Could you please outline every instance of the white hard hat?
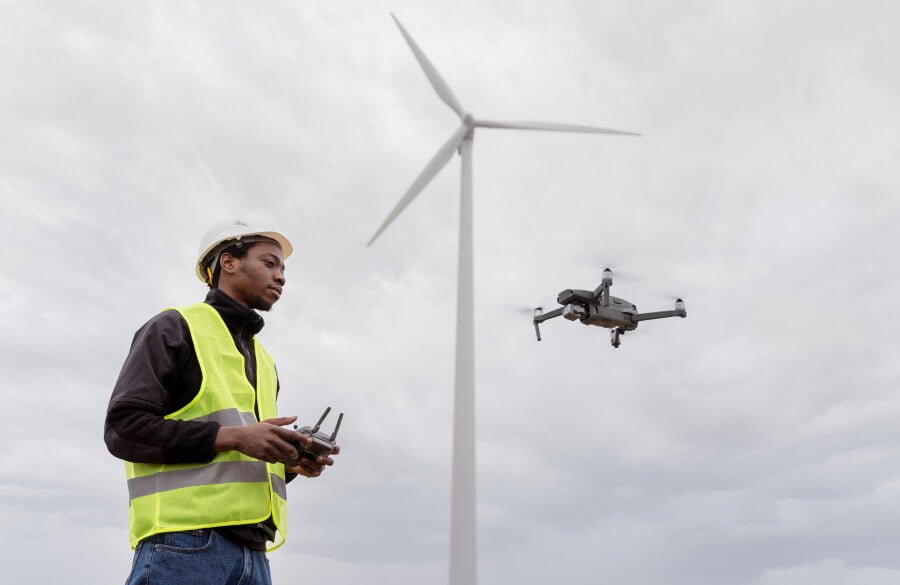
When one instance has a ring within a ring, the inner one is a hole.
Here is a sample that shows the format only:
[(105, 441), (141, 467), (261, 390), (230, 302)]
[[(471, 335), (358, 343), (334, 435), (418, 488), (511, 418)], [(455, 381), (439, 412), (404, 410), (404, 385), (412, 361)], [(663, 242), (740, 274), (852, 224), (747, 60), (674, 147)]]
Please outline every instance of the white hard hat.
[(211, 284), (211, 277), (207, 270), (214, 271), (217, 258), (209, 257), (218, 247), (220, 251), (228, 246), (241, 241), (247, 242), (258, 241), (257, 237), (273, 240), (280, 245), (284, 259), (288, 259), (294, 249), (289, 241), (274, 224), (241, 218), (219, 221), (204, 236), (200, 243), (199, 252), (195, 266), (195, 271), (199, 279), (206, 284)]

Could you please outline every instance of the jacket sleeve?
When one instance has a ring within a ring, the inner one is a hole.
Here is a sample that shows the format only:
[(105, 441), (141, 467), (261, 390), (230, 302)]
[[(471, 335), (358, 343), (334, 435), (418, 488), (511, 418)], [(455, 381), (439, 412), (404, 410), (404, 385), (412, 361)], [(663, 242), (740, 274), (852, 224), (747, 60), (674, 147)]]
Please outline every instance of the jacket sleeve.
[(158, 314), (137, 331), (112, 393), (107, 412), (104, 436), (108, 450), (116, 457), (133, 462), (150, 463), (200, 463), (210, 461), (216, 454), (214, 445), (219, 426), (216, 422), (179, 421), (164, 419), (165, 415), (185, 405), (197, 394), (201, 380), (198, 364), (187, 324), (177, 311), (171, 310)]

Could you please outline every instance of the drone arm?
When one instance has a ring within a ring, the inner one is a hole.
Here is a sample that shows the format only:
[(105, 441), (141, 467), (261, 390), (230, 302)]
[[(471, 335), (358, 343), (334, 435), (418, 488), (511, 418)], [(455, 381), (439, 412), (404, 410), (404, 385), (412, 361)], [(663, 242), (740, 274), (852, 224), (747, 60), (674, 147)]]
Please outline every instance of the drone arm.
[(554, 310), (534, 317), (534, 322), (539, 323), (555, 317), (557, 317), (563, 314), (563, 307)]
[(600, 285), (592, 292), (592, 298), (600, 300), (603, 307), (609, 306), (610, 300), (610, 294), (609, 290), (612, 284), (612, 272), (608, 267), (603, 270), (603, 277)]
[(631, 320), (635, 322), (673, 317), (686, 317), (686, 309), (677, 309), (675, 310), (662, 311), (645, 313), (636, 313), (631, 315)]
[(535, 311), (533, 320), (537, 341), (541, 341), (540, 329), (539, 328), (539, 323), (558, 316), (562, 315), (563, 311), (563, 308), (556, 309), (545, 314), (538, 307)]
[(609, 298), (610, 294), (609, 290), (610, 286), (608, 282), (605, 281), (595, 289), (592, 293), (592, 298), (597, 299), (601, 301), (601, 306), (609, 306)]

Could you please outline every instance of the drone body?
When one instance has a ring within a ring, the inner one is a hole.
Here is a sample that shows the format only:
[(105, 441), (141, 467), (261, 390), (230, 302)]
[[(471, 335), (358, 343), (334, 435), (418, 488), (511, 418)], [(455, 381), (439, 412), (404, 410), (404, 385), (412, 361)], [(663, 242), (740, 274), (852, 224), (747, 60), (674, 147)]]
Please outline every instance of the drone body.
[(559, 293), (557, 301), (562, 307), (544, 314), (541, 307), (534, 309), (533, 319), (537, 340), (541, 341), (539, 323), (560, 316), (573, 321), (578, 320), (587, 325), (595, 325), (610, 329), (611, 344), (615, 347), (620, 346), (620, 336), (626, 332), (636, 330), (640, 321), (673, 317), (686, 317), (685, 303), (680, 299), (676, 299), (674, 310), (645, 313), (639, 313), (635, 304), (626, 300), (610, 295), (609, 290), (612, 284), (612, 271), (606, 268), (600, 285), (594, 291), (571, 289), (566, 289)]

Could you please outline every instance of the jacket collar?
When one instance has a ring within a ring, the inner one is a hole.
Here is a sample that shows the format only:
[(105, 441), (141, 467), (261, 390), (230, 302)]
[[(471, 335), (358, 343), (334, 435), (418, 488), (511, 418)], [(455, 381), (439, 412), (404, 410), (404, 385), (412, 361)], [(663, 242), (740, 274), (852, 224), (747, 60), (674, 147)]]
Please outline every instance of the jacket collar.
[(263, 327), (265, 323), (263, 318), (257, 312), (242, 305), (217, 288), (212, 288), (206, 296), (205, 302), (217, 310), (228, 328), (234, 335), (239, 335), (243, 337), (251, 337), (257, 334)]

